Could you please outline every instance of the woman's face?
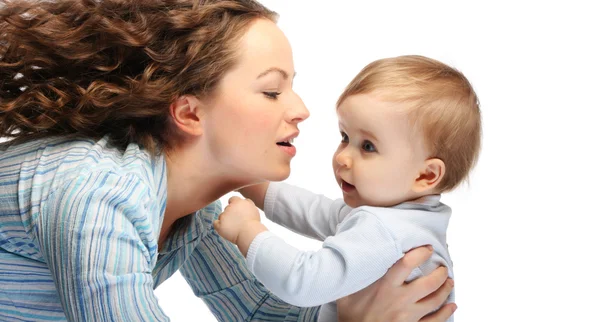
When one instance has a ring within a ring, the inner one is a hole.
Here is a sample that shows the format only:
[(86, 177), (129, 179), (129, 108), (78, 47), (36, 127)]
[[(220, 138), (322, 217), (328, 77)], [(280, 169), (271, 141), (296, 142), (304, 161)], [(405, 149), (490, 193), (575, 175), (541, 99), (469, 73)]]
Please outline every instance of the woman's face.
[(296, 152), (295, 147), (287, 142), (299, 134), (298, 124), (308, 117), (309, 113), (301, 99), (292, 89), (292, 83), (295, 72), (290, 44), (284, 34), (273, 22), (261, 19), (253, 23), (240, 43), (238, 63), (223, 78), (210, 102), (211, 106), (204, 118), (204, 135), (211, 154), (220, 170), (225, 174), (247, 183), (252, 183), (266, 180), (277, 181), (287, 178), (290, 172), (290, 162)]

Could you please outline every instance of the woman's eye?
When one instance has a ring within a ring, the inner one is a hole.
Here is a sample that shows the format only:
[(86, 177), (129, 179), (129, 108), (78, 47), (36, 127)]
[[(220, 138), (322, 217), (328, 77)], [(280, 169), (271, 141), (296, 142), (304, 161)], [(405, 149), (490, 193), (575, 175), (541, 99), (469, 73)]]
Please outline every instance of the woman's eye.
[(278, 98), (278, 96), (282, 93), (280, 92), (263, 92), (263, 93), (267, 98), (272, 99), (274, 100)]
[(340, 132), (342, 137), (342, 142), (347, 143), (349, 142), (349, 138), (347, 134), (343, 132)]
[(372, 142), (368, 141), (364, 141), (362, 145), (362, 149), (366, 152), (375, 152), (377, 151), (375, 146)]

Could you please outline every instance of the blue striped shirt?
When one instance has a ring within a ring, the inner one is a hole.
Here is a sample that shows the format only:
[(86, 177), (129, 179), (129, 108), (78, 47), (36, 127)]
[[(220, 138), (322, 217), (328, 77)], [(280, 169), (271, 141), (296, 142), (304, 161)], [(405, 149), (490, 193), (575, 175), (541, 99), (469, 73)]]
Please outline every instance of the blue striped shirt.
[(315, 321), (318, 309), (314, 308), (298, 308), (285, 303), (268, 292), (247, 269), (245, 261), (235, 246), (220, 237), (213, 229), (212, 222), (221, 211), (219, 200), (193, 214), (179, 220), (160, 252), (158, 246), (158, 238), (166, 204), (166, 165), (163, 157), (151, 158), (147, 152), (131, 144), (124, 152), (110, 146), (106, 138), (95, 140), (70, 137), (54, 137), (7, 147), (0, 145), (0, 321), (168, 321), (152, 291), (179, 269), (197, 296), (205, 302), (219, 321)]

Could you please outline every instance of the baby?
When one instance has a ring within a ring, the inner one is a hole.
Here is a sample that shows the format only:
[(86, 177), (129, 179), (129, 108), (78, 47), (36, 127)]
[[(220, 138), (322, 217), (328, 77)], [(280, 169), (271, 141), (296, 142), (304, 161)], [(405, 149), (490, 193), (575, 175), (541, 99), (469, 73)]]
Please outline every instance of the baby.
[[(435, 251), (430, 260), (412, 272), (409, 280), (428, 274), (441, 265), (448, 267), (449, 276), (453, 278), (452, 265), (446, 242), (446, 235), (451, 209), (440, 201), (440, 194), (452, 190), (465, 180), (476, 162), (480, 149), (481, 123), (478, 99), (468, 80), (458, 71), (440, 62), (421, 56), (403, 56), (378, 60), (365, 67), (348, 86), (337, 102), (341, 141), (332, 159), (335, 178), (343, 193), (343, 200), (333, 200), (284, 183), (269, 183), (248, 187), (241, 191), (248, 199), (233, 197), (214, 225), (218, 233), (237, 245), (246, 258), (250, 269), (265, 286), (284, 301), (299, 306), (322, 306), (318, 321), (337, 321), (335, 300), (363, 289), (383, 276), (390, 267), (412, 248), (430, 244)], [(319, 251), (299, 251), (268, 231), (260, 222), (259, 212), (253, 203), (264, 209), (267, 218), (298, 233), (324, 241)], [(454, 290), (447, 301), (454, 302)]]

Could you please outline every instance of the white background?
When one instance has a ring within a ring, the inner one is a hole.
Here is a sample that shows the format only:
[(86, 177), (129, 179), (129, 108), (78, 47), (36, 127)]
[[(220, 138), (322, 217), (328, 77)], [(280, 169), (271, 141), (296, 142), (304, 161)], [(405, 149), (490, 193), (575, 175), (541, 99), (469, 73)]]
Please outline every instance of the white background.
[[(289, 38), (293, 47), (297, 73), (294, 88), (302, 96), (312, 115), (301, 127), (302, 134), (296, 143), (299, 153), (292, 163), (293, 169), (289, 182), (335, 198), (341, 195), (330, 170), (331, 156), (339, 140), (334, 105), (343, 88), (364, 65), (378, 58), (408, 54), (426, 55), (457, 67), (470, 79), (481, 100), (484, 134), (482, 155), (468, 185), (444, 196), (442, 200), (454, 209), (448, 235), (448, 242), (454, 262), (458, 310), (455, 315), (455, 321), (561, 321), (598, 320), (600, 275), (598, 220), (600, 209), (597, 202), (600, 178), (598, 161), (600, 70), (600, 21), (590, 2), (478, 2), (295, 0), (262, 0), (264, 4), (281, 14), (279, 25)], [(195, 297), (178, 273), (156, 290), (160, 304), (173, 321), (215, 321), (203, 302)], [(268, 228), (302, 249), (317, 249), (320, 243), (299, 237), (267, 222)]]
[[(455, 267), (457, 304), (456, 321), (561, 321), (598, 320), (600, 273), (598, 230), (600, 167), (598, 163), (600, 70), (600, 18), (590, 2), (482, 2), (384, 1), (262, 0), (264, 4), (281, 15), (279, 25), (292, 43), (297, 73), (294, 86), (311, 112), (311, 117), (301, 125), (301, 136), (296, 142), (298, 150), (288, 182), (337, 198), (341, 194), (333, 179), (330, 159), (339, 139), (334, 108), (336, 99), (345, 86), (364, 65), (378, 58), (408, 54), (426, 55), (457, 67), (470, 79), (481, 100), (484, 134), (482, 155), (469, 185), (444, 196), (442, 200), (454, 209), (447, 238)], [(202, 302), (194, 296), (178, 273), (157, 289), (161, 306), (174, 321), (214, 321)], [(320, 245), (268, 224), (271, 229), (301, 249), (315, 249)]]

